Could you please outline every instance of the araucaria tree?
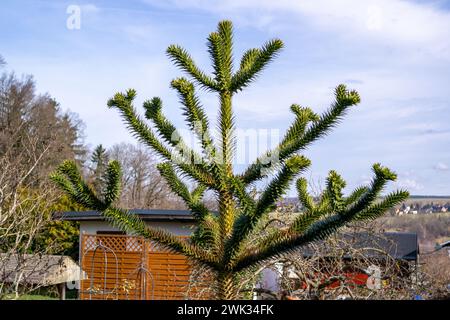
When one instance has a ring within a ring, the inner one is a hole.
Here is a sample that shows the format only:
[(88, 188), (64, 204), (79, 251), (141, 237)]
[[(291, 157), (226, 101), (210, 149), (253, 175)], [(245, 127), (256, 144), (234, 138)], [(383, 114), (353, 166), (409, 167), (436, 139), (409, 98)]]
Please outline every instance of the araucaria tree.
[[(232, 163), (236, 142), (234, 117), (232, 103), (233, 96), (253, 82), (261, 72), (276, 56), (283, 47), (282, 41), (277, 39), (266, 42), (260, 49), (251, 49), (245, 52), (236, 71), (234, 73), (232, 50), (233, 40), (232, 23), (224, 20), (218, 24), (218, 30), (208, 36), (208, 48), (214, 70), (213, 75), (209, 75), (199, 69), (189, 54), (182, 48), (176, 45), (170, 45), (166, 52), (176, 66), (188, 74), (189, 78), (179, 78), (172, 81), (171, 86), (178, 92), (184, 115), (190, 128), (198, 138), (202, 148), (202, 153), (190, 148), (176, 132), (176, 127), (164, 116), (161, 100), (157, 97), (144, 102), (145, 117), (154, 124), (150, 127), (136, 112), (132, 104), (137, 92), (131, 88), (124, 93), (118, 93), (108, 101), (108, 106), (119, 111), (131, 132), (142, 143), (153, 149), (165, 161), (157, 167), (174, 192), (184, 200), (197, 222), (197, 228), (189, 239), (182, 239), (164, 230), (147, 226), (137, 217), (113, 205), (119, 196), (121, 168), (115, 160), (108, 163), (104, 178), (107, 183), (101, 194), (96, 193), (90, 185), (83, 181), (75, 163), (66, 160), (52, 175), (52, 179), (74, 199), (85, 207), (101, 212), (112, 224), (131, 233), (145, 237), (210, 268), (214, 275), (217, 299), (232, 299), (238, 296), (236, 280), (241, 272), (282, 255), (287, 254), (308, 243), (325, 238), (350, 222), (378, 217), (388, 209), (406, 199), (409, 194), (405, 191), (396, 191), (381, 198), (380, 194), (387, 182), (396, 179), (396, 174), (378, 164), (373, 165), (374, 176), (370, 185), (357, 188), (347, 196), (343, 195), (344, 181), (338, 173), (331, 171), (326, 181), (326, 187), (319, 200), (307, 193), (307, 181), (302, 177), (295, 181), (304, 210), (289, 227), (266, 235), (256, 243), (248, 241), (257, 228), (258, 224), (274, 207), (276, 202), (290, 187), (292, 183), (310, 164), (309, 160), (299, 153), (316, 140), (327, 134), (342, 118), (350, 107), (361, 102), (357, 91), (348, 91), (344, 85), (339, 85), (335, 91), (335, 100), (327, 111), (319, 115), (312, 110), (295, 104), (290, 107), (295, 118), (277, 147), (258, 158), (241, 174), (234, 172)], [(217, 94), (219, 101), (217, 134), (213, 136), (210, 123), (195, 91), (195, 85)], [(218, 212), (210, 212), (202, 202), (202, 197), (208, 189), (216, 194), (219, 206)], [(249, 189), (264, 177), (270, 179), (267, 186), (256, 199), (250, 195)], [(186, 183), (186, 178), (196, 183), (192, 190)]]

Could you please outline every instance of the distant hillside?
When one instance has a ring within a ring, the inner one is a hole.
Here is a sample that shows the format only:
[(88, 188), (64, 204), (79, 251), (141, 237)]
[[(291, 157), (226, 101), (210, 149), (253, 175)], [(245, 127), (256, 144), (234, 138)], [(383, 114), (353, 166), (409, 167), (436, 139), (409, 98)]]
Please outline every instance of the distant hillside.
[[(437, 201), (442, 202), (440, 201), (446, 202), (450, 202), (450, 195), (448, 196), (425, 195), (424, 195), (411, 195), (408, 199), (407, 201), (424, 202), (432, 202)], [(279, 203), (280, 204), (294, 204), (298, 202), (298, 198), (296, 197), (287, 197), (282, 199)]]
[[(450, 212), (450, 196), (421, 195), (411, 195), (406, 201), (387, 212), (393, 215), (396, 214), (406, 214), (410, 213), (414, 214), (421, 213), (428, 213)], [(302, 209), (297, 197), (287, 197), (278, 202), (278, 207), (285, 208), (288, 210), (301, 211)]]
[(434, 244), (450, 240), (450, 212), (445, 213), (440, 213), (425, 215), (384, 216), (377, 219), (376, 221), (385, 231), (408, 232), (414, 232), (418, 234), (420, 244), (425, 250), (425, 252), (433, 250)]
[(427, 195), (412, 195), (411, 194), (410, 199), (445, 199), (450, 200), (450, 194), (449, 196), (445, 196)]
[(430, 207), (431, 205), (438, 206), (445, 206), (449, 208), (450, 210), (450, 196), (436, 196), (416, 195), (412, 195), (403, 203), (408, 206), (414, 205), (414, 207)]

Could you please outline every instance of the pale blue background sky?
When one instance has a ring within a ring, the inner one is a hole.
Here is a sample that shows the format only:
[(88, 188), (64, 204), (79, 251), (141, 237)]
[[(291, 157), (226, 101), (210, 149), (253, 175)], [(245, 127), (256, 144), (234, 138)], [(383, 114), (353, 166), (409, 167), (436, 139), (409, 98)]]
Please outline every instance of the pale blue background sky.
[[(239, 128), (285, 129), (292, 119), (289, 109), (290, 104), (298, 103), (322, 112), (332, 102), (334, 86), (344, 83), (360, 92), (363, 100), (331, 134), (311, 147), (305, 154), (314, 162), (307, 176), (315, 180), (325, 177), (329, 169), (335, 169), (345, 177), (351, 187), (369, 181), (371, 164), (378, 161), (399, 173), (399, 181), (390, 187), (405, 187), (414, 194), (449, 195), (450, 188), (450, 1), (351, 0), (333, 1), (318, 0), (304, 1), (235, 0), (213, 1), (194, 0), (166, 1), (139, 0), (131, 1), (74, 1), (2, 0), (0, 7), (0, 53), (8, 62), (7, 68), (19, 74), (34, 74), (39, 92), (49, 92), (64, 108), (78, 113), (86, 124), (86, 140), (91, 146), (102, 143), (108, 146), (121, 141), (133, 141), (116, 112), (106, 108), (106, 100), (116, 92), (132, 87), (138, 91), (137, 108), (144, 99), (159, 96), (163, 98), (166, 114), (181, 126), (182, 122), (176, 95), (169, 87), (170, 79), (182, 75), (165, 57), (165, 48), (173, 42), (186, 47), (203, 68), (210, 70), (205, 44), (208, 33), (214, 30), (218, 21), (224, 18), (233, 20), (236, 34), (235, 56), (239, 57), (243, 50), (260, 45), (266, 40), (277, 36), (285, 42), (285, 48), (278, 58), (249, 89), (235, 98), (235, 106)], [(69, 30), (66, 26), (68, 5), (79, 5), (81, 9), (81, 29)], [(212, 94), (201, 94), (208, 113), (214, 116), (217, 104)]]

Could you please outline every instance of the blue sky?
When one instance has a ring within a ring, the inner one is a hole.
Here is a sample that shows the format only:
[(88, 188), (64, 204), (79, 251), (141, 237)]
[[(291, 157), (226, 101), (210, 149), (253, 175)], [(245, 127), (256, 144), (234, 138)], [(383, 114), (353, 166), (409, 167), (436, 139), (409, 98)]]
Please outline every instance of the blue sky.
[[(109, 146), (122, 141), (134, 141), (125, 128), (116, 112), (106, 108), (106, 101), (116, 92), (131, 87), (138, 91), (137, 108), (146, 99), (156, 96), (163, 98), (166, 114), (180, 126), (184, 125), (175, 93), (169, 87), (170, 79), (182, 75), (165, 56), (167, 45), (174, 43), (184, 46), (204, 69), (211, 71), (205, 45), (208, 33), (214, 30), (218, 21), (225, 18), (233, 20), (235, 29), (235, 58), (246, 49), (259, 46), (268, 39), (276, 37), (285, 41), (285, 49), (253, 85), (234, 99), (239, 128), (285, 130), (293, 118), (288, 107), (293, 103), (309, 106), (318, 112), (326, 109), (333, 100), (333, 88), (341, 82), (360, 92), (362, 101), (330, 135), (314, 144), (306, 153), (313, 163), (306, 177), (317, 182), (324, 178), (330, 169), (336, 169), (348, 182), (348, 188), (367, 182), (371, 176), (371, 165), (377, 161), (399, 173), (399, 180), (389, 188), (406, 188), (414, 194), (450, 195), (450, 1), (351, 0), (333, 1), (320, 0), (310, 1), (229, 0), (219, 1), (192, 0), (76, 1), (3, 0), (0, 10), (0, 53), (8, 63), (7, 68), (19, 74), (34, 74), (39, 92), (49, 92), (64, 108), (79, 114), (86, 124), (86, 142), (93, 146), (99, 143)], [(68, 30), (66, 23), (70, 15), (66, 12), (69, 5), (77, 5), (81, 10), (80, 29)], [(208, 114), (215, 117), (217, 105), (215, 97), (208, 93), (201, 93)]]

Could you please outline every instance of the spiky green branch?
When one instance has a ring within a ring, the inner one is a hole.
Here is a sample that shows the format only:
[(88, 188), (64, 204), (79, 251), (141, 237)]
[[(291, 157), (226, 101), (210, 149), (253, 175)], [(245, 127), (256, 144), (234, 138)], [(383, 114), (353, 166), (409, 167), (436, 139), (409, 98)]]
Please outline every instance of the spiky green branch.
[[(325, 238), (350, 222), (376, 218), (408, 197), (408, 193), (402, 190), (392, 192), (380, 200), (380, 195), (387, 182), (395, 180), (397, 175), (378, 164), (373, 165), (374, 177), (370, 185), (357, 188), (347, 196), (343, 193), (345, 182), (337, 172), (331, 171), (326, 181), (326, 188), (319, 197), (309, 195), (306, 179), (298, 178), (296, 186), (303, 211), (285, 228), (272, 231), (256, 242), (249, 241), (258, 230), (259, 224), (275, 206), (276, 202), (290, 187), (295, 179), (311, 162), (299, 153), (304, 150), (313, 142), (329, 133), (339, 122), (352, 106), (361, 102), (358, 93), (347, 89), (345, 85), (338, 85), (335, 91), (335, 100), (327, 111), (319, 115), (311, 109), (292, 104), (291, 110), (295, 118), (278, 145), (261, 156), (241, 174), (234, 174), (233, 162), (236, 140), (235, 133), (235, 119), (232, 102), (233, 96), (255, 81), (262, 71), (279, 53), (283, 46), (281, 40), (276, 39), (268, 41), (260, 48), (247, 50), (241, 59), (238, 70), (233, 72), (233, 33), (231, 21), (221, 21), (216, 31), (209, 35), (207, 43), (214, 73), (210, 76), (200, 69), (185, 49), (175, 45), (168, 46), (167, 54), (176, 65), (190, 77), (172, 80), (171, 87), (177, 91), (188, 126), (194, 133), (203, 149), (200, 153), (189, 147), (171, 122), (163, 115), (161, 99), (157, 98), (144, 102), (145, 117), (153, 123), (154, 129), (144, 122), (132, 105), (137, 92), (131, 89), (123, 93), (118, 93), (108, 101), (108, 106), (119, 111), (132, 134), (140, 141), (155, 151), (165, 161), (157, 167), (172, 190), (185, 202), (197, 224), (197, 228), (187, 242), (163, 230), (150, 227), (136, 216), (113, 205), (120, 194), (120, 167), (117, 162), (110, 162), (104, 176), (105, 187), (98, 195), (82, 178), (74, 162), (64, 162), (50, 177), (74, 200), (85, 207), (101, 212), (111, 223), (123, 230), (146, 238), (208, 266), (216, 276), (217, 298), (228, 299), (237, 297), (236, 274), (242, 271), (296, 250), (300, 246)], [(213, 138), (208, 117), (195, 91), (195, 85), (217, 94), (219, 102), (218, 136)], [(205, 192), (212, 192), (218, 197), (218, 213), (209, 211), (202, 201)], [(256, 199), (248, 190), (254, 183), (264, 177), (272, 178), (267, 186)], [(185, 178), (196, 181), (196, 187), (191, 191)]]

